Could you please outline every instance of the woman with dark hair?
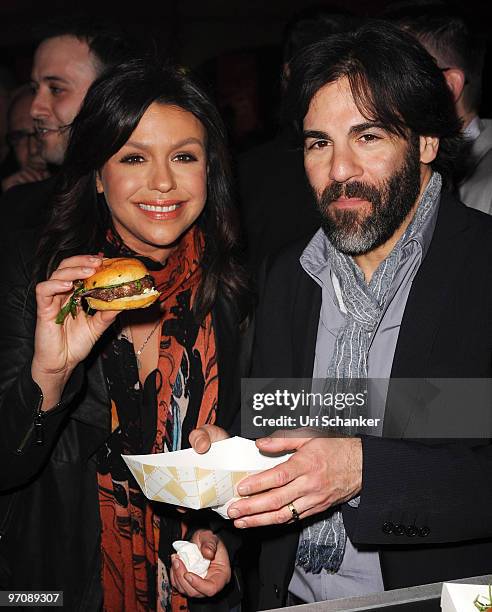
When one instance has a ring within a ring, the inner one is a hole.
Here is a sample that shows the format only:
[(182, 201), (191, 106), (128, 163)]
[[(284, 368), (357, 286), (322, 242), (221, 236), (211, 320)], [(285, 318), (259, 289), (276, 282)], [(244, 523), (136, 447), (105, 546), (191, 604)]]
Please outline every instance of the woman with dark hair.
[[(50, 220), (33, 255), (32, 242), (20, 241), (6, 269), (5, 295), (0, 308), (2, 377), (0, 384), (1, 445), (7, 467), (0, 477), (0, 554), (6, 561), (5, 579), (0, 575), (2, 589), (64, 590), (64, 605), (71, 610), (187, 610), (186, 596), (196, 598), (214, 596), (212, 607), (227, 610), (235, 603), (229, 587), (230, 563), (224, 540), (232, 540), (218, 520), (198, 514), (178, 515), (174, 507), (148, 502), (124, 464), (121, 454), (166, 452), (189, 446), (188, 435), (197, 426), (214, 423), (228, 430), (237, 415), (239, 371), (235, 365), (248, 308), (248, 285), (236, 259), (237, 233), (232, 204), (230, 174), (223, 124), (213, 104), (185, 73), (136, 60), (113, 71), (93, 84), (75, 121)], [(55, 319), (73, 290), (75, 281), (88, 278), (100, 267), (103, 257), (136, 257), (146, 264), (162, 296), (149, 309), (123, 312), (99, 311), (89, 316), (82, 311), (58, 325)], [(212, 562), (205, 580), (186, 572), (182, 563), (171, 557), (173, 540), (191, 537)]]

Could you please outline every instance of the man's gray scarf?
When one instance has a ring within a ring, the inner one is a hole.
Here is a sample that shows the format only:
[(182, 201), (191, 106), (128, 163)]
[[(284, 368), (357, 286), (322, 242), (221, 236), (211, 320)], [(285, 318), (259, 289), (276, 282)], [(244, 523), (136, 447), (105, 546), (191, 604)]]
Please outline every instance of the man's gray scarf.
[[(338, 279), (345, 309), (345, 322), (338, 332), (333, 357), (327, 372), (327, 378), (332, 379), (355, 378), (368, 378), (368, 355), (371, 337), (383, 314), (388, 294), (401, 260), (403, 246), (419, 232), (438, 198), (441, 190), (442, 181), (439, 173), (434, 173), (422, 197), (414, 218), (405, 232), (386, 259), (380, 264), (367, 285), (363, 273), (350, 256), (341, 253), (327, 240), (327, 252), (332, 272)], [(323, 569), (335, 574), (340, 568), (345, 551), (346, 537), (342, 515), (338, 506), (327, 510), (322, 519), (305, 526), (300, 537), (296, 560), (296, 564), (307, 572), (318, 573)]]

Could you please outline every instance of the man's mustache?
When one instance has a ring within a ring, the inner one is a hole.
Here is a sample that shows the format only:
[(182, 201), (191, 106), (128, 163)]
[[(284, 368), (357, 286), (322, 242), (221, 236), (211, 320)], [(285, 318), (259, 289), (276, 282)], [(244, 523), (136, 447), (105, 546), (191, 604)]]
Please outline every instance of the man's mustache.
[(323, 192), (319, 201), (322, 208), (325, 209), (334, 201), (342, 197), (349, 198), (355, 198), (368, 201), (375, 204), (381, 200), (381, 193), (378, 188), (360, 181), (353, 181), (349, 183), (344, 183), (333, 181)]

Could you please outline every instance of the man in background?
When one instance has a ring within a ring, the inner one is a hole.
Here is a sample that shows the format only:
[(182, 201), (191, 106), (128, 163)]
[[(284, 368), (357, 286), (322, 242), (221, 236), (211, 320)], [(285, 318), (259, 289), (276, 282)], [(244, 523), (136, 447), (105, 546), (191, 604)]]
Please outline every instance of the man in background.
[(23, 85), (12, 95), (7, 115), (7, 124), (8, 128), (7, 139), (18, 165), (18, 170), (1, 181), (2, 193), (17, 185), (39, 181), (50, 177), (45, 160), (40, 155), (40, 142), (36, 132), (34, 122), (31, 116), (31, 106), (34, 96), (30, 85)]
[[(31, 82), (34, 93), (31, 111), (41, 147), (41, 158), (55, 170), (63, 163), (72, 123), (77, 114), (89, 87), (106, 69), (132, 58), (135, 54), (129, 41), (123, 34), (106, 23), (78, 20), (51, 24), (47, 29), (35, 53), (33, 64)], [(9, 190), (0, 200), (3, 218), (11, 231), (41, 225), (49, 215), (51, 198), (55, 182), (54, 177), (47, 180), (18, 186)]]
[(457, 113), (463, 123), (464, 135), (471, 144), (469, 158), (465, 161), (461, 178), (457, 178), (460, 199), (470, 207), (492, 214), (492, 120), (480, 118), (478, 113), (481, 100), (483, 67), (485, 51), (485, 43), (467, 22), (444, 2), (426, 0), (422, 2), (408, 2), (395, 4), (386, 11), (386, 17), (395, 22), (398, 26), (414, 35), (433, 57), (443, 73), (454, 98)]

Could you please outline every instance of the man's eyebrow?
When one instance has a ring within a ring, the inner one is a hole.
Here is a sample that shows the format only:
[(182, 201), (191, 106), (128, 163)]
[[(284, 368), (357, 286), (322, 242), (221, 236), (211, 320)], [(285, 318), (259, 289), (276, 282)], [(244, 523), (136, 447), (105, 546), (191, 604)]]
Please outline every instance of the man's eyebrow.
[[(58, 76), (52, 75), (48, 75), (43, 77), (39, 80), (42, 82), (55, 83), (53, 82), (67, 84), (71, 83), (68, 80)], [(34, 79), (31, 79), (31, 82), (35, 82)]]
[(363, 123), (352, 126), (349, 131), (349, 135), (359, 134), (369, 129), (375, 129), (373, 128), (381, 129), (387, 131), (387, 127), (379, 121), (368, 121)]
[[(349, 131), (349, 135), (354, 135), (359, 134), (365, 131), (365, 130), (377, 128), (387, 131), (387, 127), (382, 123), (378, 121), (368, 121), (363, 123), (354, 125), (350, 127)], [(307, 130), (303, 132), (303, 136), (304, 140), (311, 138), (316, 139), (322, 139), (326, 140), (330, 139), (329, 133), (319, 130)]]
[(317, 139), (325, 139), (323, 140), (329, 139), (329, 135), (325, 132), (317, 130), (305, 130), (307, 131), (303, 131), (303, 136), (304, 140), (306, 140), (310, 138)]

